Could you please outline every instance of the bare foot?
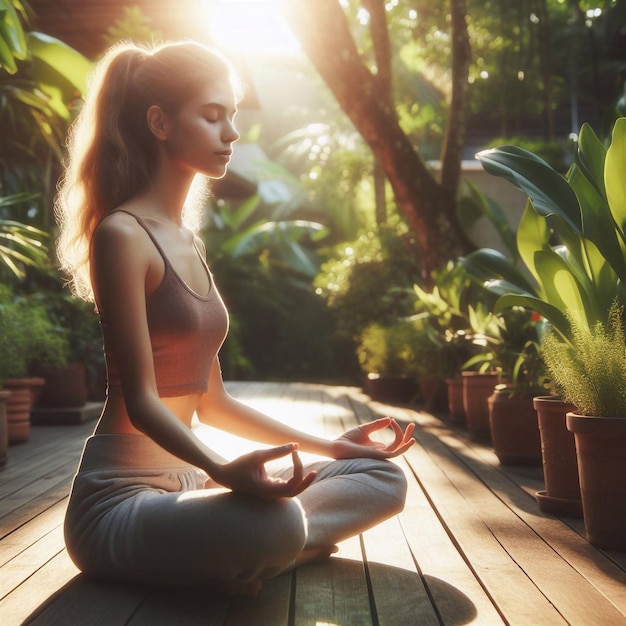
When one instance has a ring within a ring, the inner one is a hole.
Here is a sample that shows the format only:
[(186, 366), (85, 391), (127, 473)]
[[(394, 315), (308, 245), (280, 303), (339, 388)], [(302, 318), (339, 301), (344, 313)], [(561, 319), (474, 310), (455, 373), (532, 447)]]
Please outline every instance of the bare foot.
[(338, 551), (338, 547), (336, 545), (326, 546), (304, 550), (295, 558), (295, 568), (305, 564), (324, 560), (330, 557), (330, 556)]

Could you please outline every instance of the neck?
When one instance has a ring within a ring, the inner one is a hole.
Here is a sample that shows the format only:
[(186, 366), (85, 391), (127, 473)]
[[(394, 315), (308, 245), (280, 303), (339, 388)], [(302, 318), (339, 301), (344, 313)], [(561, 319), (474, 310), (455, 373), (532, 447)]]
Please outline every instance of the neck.
[(140, 195), (155, 216), (181, 226), (183, 207), (195, 174), (191, 171), (175, 168), (161, 159), (154, 176), (147, 188)]

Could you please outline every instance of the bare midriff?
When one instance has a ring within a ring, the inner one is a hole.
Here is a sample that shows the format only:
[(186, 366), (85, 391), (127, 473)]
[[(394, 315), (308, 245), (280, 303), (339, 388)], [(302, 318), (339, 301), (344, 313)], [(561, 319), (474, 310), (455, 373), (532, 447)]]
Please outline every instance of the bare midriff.
[[(108, 396), (102, 415), (96, 428), (95, 434), (135, 434), (139, 435), (144, 434), (134, 427), (128, 415), (121, 392), (111, 391)], [(190, 394), (192, 395), (160, 398), (161, 402), (185, 424), (190, 427), (193, 415), (200, 400), (202, 394)]]

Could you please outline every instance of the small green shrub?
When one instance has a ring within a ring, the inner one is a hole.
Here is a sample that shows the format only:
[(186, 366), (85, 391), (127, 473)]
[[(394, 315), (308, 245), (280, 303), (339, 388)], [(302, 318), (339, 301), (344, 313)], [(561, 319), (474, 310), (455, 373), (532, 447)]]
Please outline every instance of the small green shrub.
[(415, 327), (411, 322), (401, 321), (389, 326), (383, 326), (379, 324), (372, 324), (363, 331), (357, 350), (359, 363), (364, 373), (375, 373), (381, 375), (396, 376), (417, 375), (419, 354), (417, 354), (415, 340), (417, 332)]
[(581, 316), (569, 312), (568, 316), (571, 326), (571, 343), (562, 342), (554, 331), (543, 336), (541, 347), (544, 360), (556, 389), (565, 400), (575, 405), (581, 414), (591, 416), (616, 417), (626, 417), (626, 341), (623, 324), (621, 307), (614, 303), (610, 310), (606, 327), (600, 321), (590, 328)]
[(35, 302), (26, 297), (15, 297), (8, 287), (0, 285), (0, 381), (10, 378), (19, 378), (27, 375), (29, 366), (34, 361), (50, 366), (63, 366), (66, 362), (69, 352), (69, 344), (63, 331), (52, 322), (43, 304)]

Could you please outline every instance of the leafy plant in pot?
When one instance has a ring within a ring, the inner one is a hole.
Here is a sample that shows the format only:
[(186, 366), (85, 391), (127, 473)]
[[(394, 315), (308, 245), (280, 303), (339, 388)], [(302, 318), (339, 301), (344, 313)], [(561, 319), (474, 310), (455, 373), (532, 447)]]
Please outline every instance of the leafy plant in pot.
[[(609, 147), (597, 137), (587, 124), (581, 128), (575, 160), (566, 176), (562, 176), (536, 155), (511, 146), (505, 146), (476, 155), (488, 172), (503, 177), (528, 194), (529, 200), (517, 230), (517, 250), (528, 272), (522, 274), (512, 261), (497, 251), (484, 249), (468, 255), (462, 264), (470, 274), (485, 282), (485, 286), (499, 296), (494, 310), (498, 312), (512, 306), (524, 306), (541, 314), (564, 341), (571, 341), (571, 334), (566, 312), (573, 309), (584, 317), (584, 325), (589, 329), (599, 322), (607, 324), (607, 314), (613, 301), (626, 303), (626, 256), (623, 251), (626, 238), (626, 199), (622, 180), (626, 162), (626, 117), (615, 122)], [(546, 491), (536, 494), (540, 507), (551, 513), (580, 515), (581, 508), (574, 438), (565, 426), (565, 416), (570, 405), (552, 396), (535, 399), (540, 425)]]
[(44, 303), (57, 332), (65, 338), (68, 348), (67, 359), (63, 362), (53, 363), (42, 361), (33, 362), (31, 372), (46, 379), (39, 395), (37, 406), (49, 408), (71, 408), (84, 406), (90, 397), (99, 401), (105, 397), (105, 371), (101, 332), (97, 317), (91, 305), (70, 295), (65, 289), (38, 292), (32, 296), (34, 301)]
[(418, 364), (422, 385), (430, 379), (437, 382), (441, 389), (445, 380), (447, 396), (446, 400), (448, 413), (452, 420), (458, 422), (465, 422), (465, 411), (463, 405), (463, 381), (461, 375), (462, 366), (472, 354), (467, 306), (466, 301), (473, 299), (470, 293), (474, 287), (458, 262), (450, 261), (444, 269), (433, 273), (434, 288), (429, 292), (417, 285), (413, 286), (416, 315), (425, 329), (424, 346)]
[(535, 397), (546, 393), (547, 382), (543, 360), (540, 353), (539, 340), (544, 322), (540, 316), (520, 307), (514, 307), (502, 313), (500, 318), (503, 322), (501, 333), (501, 342), (494, 347), (498, 368), (502, 382), (496, 386), (488, 401), (491, 439), (495, 452), (502, 465), (541, 465), (541, 443), (537, 417), (533, 402)]
[(27, 440), (30, 432), (30, 413), (38, 390), (43, 384), (43, 378), (28, 375), (30, 364), (35, 361), (53, 365), (62, 365), (67, 359), (68, 345), (63, 334), (58, 331), (48, 316), (46, 308), (26, 297), (15, 296), (7, 286), (1, 285), (0, 290), (0, 316), (2, 320), (4, 349), (1, 354), (3, 387), (12, 391), (7, 403), (8, 423), (8, 438), (9, 444), (21, 443)]
[(542, 340), (542, 350), (547, 367), (557, 389), (565, 400), (573, 404), (577, 410), (567, 413), (567, 428), (574, 433), (578, 463), (584, 520), (587, 538), (592, 544), (603, 548), (626, 551), (626, 483), (621, 479), (626, 473), (626, 345), (621, 306), (616, 303), (610, 307), (607, 325), (600, 322), (589, 328), (581, 315), (574, 312), (567, 313), (571, 326), (571, 340), (566, 342), (555, 332), (547, 333)]
[(371, 324), (362, 332), (357, 349), (357, 356), (362, 370), (366, 376), (365, 387), (367, 393), (374, 399), (384, 401), (407, 403), (415, 399), (419, 392), (417, 377), (417, 356), (414, 349), (415, 327), (411, 321), (399, 319), (396, 323), (386, 326)]

